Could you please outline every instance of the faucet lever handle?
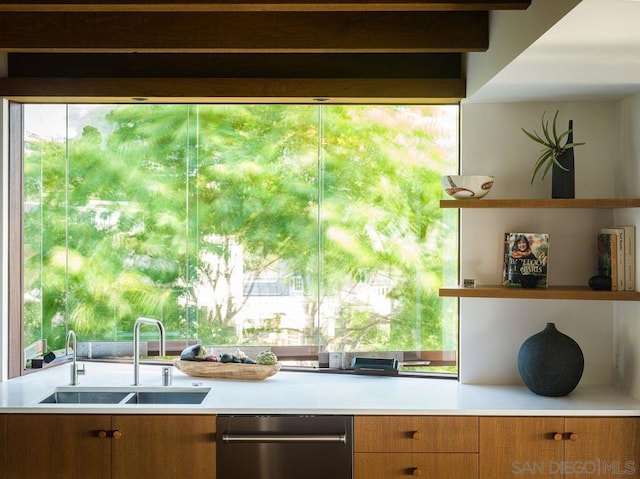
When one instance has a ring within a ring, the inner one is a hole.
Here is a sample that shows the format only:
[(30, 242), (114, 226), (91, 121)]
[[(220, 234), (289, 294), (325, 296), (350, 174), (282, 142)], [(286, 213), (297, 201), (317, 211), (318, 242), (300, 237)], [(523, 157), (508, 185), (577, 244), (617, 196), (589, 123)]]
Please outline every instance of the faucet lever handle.
[(86, 373), (86, 366), (83, 364), (82, 366), (78, 366), (77, 369), (77, 374), (80, 375), (85, 375)]

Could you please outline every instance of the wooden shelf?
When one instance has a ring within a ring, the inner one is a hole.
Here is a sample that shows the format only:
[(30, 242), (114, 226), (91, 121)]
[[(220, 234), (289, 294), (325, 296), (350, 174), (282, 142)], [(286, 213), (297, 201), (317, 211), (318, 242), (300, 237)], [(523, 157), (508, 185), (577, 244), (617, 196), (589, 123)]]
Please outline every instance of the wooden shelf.
[(485, 298), (526, 299), (547, 299), (570, 300), (601, 300), (624, 301), (640, 301), (640, 292), (636, 291), (595, 291), (586, 286), (554, 286), (546, 288), (526, 289), (505, 287), (500, 285), (485, 285), (472, 288), (467, 288), (460, 286), (444, 287), (439, 290), (439, 297)]
[(505, 199), (445, 200), (440, 200), (440, 207), (443, 208), (565, 208), (600, 209), (623, 208), (631, 208), (640, 207), (640, 198), (608, 198), (604, 199)]

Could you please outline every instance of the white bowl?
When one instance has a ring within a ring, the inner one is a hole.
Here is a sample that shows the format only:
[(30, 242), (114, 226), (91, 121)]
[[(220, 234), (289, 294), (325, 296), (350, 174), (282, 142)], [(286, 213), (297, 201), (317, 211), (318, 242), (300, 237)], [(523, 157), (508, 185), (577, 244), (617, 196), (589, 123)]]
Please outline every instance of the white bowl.
[(479, 199), (485, 196), (493, 186), (494, 176), (470, 175), (448, 175), (442, 177), (443, 188), (448, 195), (456, 199)]

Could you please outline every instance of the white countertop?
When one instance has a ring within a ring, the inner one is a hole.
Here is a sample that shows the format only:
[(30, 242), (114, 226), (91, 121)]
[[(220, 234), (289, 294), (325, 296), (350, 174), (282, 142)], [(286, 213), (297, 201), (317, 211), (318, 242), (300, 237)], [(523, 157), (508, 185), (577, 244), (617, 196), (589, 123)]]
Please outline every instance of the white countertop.
[[(69, 387), (69, 364), (58, 366), (0, 383), (0, 413), (97, 413), (120, 414), (285, 414), (382, 414), (425, 415), (594, 416), (640, 416), (640, 401), (625, 393), (608, 386), (580, 386), (568, 396), (560, 398), (545, 397), (536, 395), (523, 386), (464, 385), (454, 380), (322, 373), (281, 371), (276, 375), (262, 381), (222, 380), (190, 377), (174, 368), (172, 387), (161, 387), (161, 368), (157, 365), (141, 365), (140, 375), (143, 388), (178, 388), (209, 387), (211, 391), (201, 405), (165, 405), (37, 404), (59, 387)], [(76, 388), (111, 387), (131, 387), (133, 380), (133, 364), (86, 362), (87, 374), (80, 377), (80, 384)]]

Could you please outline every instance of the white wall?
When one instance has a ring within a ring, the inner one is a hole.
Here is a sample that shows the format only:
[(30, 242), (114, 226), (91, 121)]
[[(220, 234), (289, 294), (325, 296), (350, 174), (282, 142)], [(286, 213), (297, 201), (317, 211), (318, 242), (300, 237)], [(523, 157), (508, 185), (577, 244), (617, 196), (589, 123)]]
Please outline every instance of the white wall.
[[(566, 128), (569, 119), (574, 119), (574, 141), (586, 141), (587, 145), (576, 148), (576, 198), (603, 198), (615, 196), (614, 167), (617, 155), (616, 110), (615, 103), (557, 103), (463, 104), (461, 110), (461, 173), (466, 174), (490, 174), (495, 176), (495, 184), (487, 198), (550, 198), (550, 178), (530, 184), (532, 167), (539, 152), (538, 146), (521, 132), (520, 127), (539, 129), (541, 113), (553, 114), (560, 109), (560, 126)], [(572, 337), (580, 344), (585, 356), (585, 370), (581, 384), (614, 384), (613, 324), (614, 302), (539, 300), (462, 299), (460, 317), (460, 380), (464, 383), (503, 384), (521, 384), (516, 361), (519, 347), (526, 338), (542, 329), (547, 322), (555, 322), (559, 330)], [(601, 227), (613, 224), (615, 215), (609, 210), (461, 209), (461, 278), (475, 278), (478, 284), (497, 284), (502, 276), (502, 235), (506, 231), (546, 232), (550, 234), (549, 282), (553, 285), (587, 284), (588, 278), (596, 273), (595, 235)]]
[(527, 10), (509, 11), (495, 11), (490, 13), (490, 44), (488, 52), (470, 53), (465, 55), (467, 83), (467, 94), (469, 98), (513, 60), (559, 20), (583, 0), (532, 0), (532, 4)]
[[(617, 140), (620, 146), (616, 172), (616, 181), (615, 185), (617, 196), (640, 197), (640, 94), (618, 103), (616, 113)], [(615, 304), (614, 327), (615, 361), (616, 373), (616, 384), (629, 392), (635, 397), (640, 399), (640, 304), (635, 302), (625, 302)], [(616, 211), (616, 221), (622, 224), (635, 224), (640, 230), (640, 211), (633, 209)], [(636, 260), (636, 270), (640, 271), (638, 267), (638, 254)], [(637, 230), (636, 242), (638, 245), (638, 234)]]

